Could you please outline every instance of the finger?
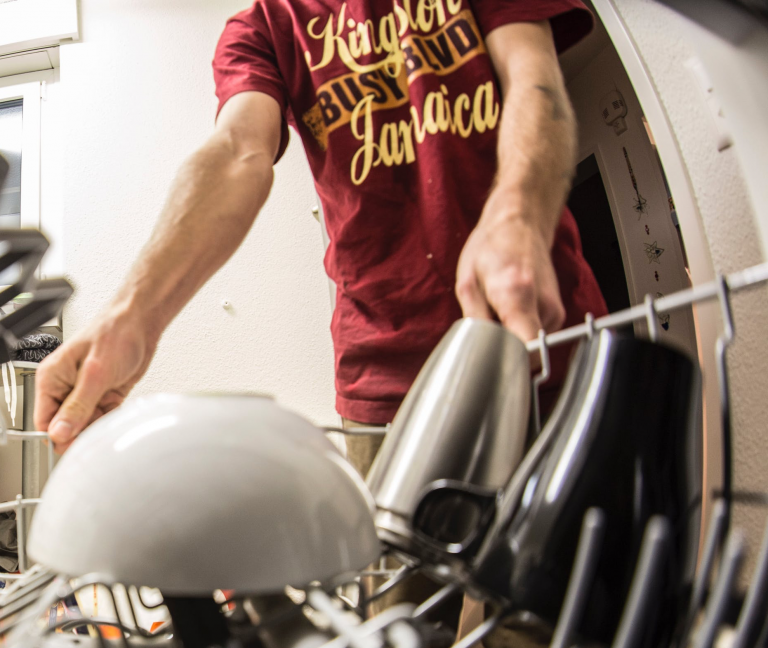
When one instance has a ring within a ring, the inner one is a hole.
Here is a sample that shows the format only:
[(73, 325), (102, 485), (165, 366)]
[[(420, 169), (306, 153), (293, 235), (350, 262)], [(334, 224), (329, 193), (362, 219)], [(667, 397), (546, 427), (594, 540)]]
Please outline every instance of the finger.
[(61, 401), (50, 393), (40, 389), (38, 382), (34, 411), (34, 417), (35, 429), (41, 431), (48, 431), (51, 421), (61, 405)]
[(493, 313), (476, 279), (473, 275), (471, 278), (458, 280), (456, 287), (456, 295), (464, 317), (483, 319), (489, 320), (493, 319)]
[(502, 324), (524, 342), (536, 338), (542, 325), (539, 316), (536, 296), (537, 292), (536, 285), (532, 276), (515, 271), (514, 273), (508, 272), (494, 280), (489, 287), (488, 294), (490, 303), (497, 313)]
[(89, 357), (83, 364), (78, 374), (76, 383), (74, 388), (64, 400), (49, 426), (49, 435), (56, 444), (62, 444), (72, 440), (84, 429), (107, 390), (105, 372), (100, 362)]
[(65, 443), (54, 443), (54, 450), (57, 454), (62, 455), (67, 451), (74, 441), (73, 439)]
[(514, 310), (510, 310), (509, 312), (499, 316), (501, 322), (505, 328), (514, 334), (521, 340), (525, 342), (536, 338), (541, 326), (538, 316), (534, 313), (528, 313)]
[(36, 393), (33, 418), (36, 430), (47, 431), (51, 421), (60, 407), (63, 400), (71, 390), (71, 383), (66, 382), (71, 378), (73, 382), (77, 372), (72, 372), (72, 377), (68, 376), (69, 372), (64, 364), (57, 361), (60, 356), (53, 354), (44, 360), (38, 368), (35, 381)]
[[(118, 407), (124, 400), (122, 396), (116, 394), (112, 399), (115, 402), (103, 402), (110, 399), (109, 391), (107, 394), (83, 427), (83, 429), (87, 429), (95, 421)], [(68, 450), (77, 437), (75, 437), (64, 443), (54, 443), (54, 450), (57, 454), (62, 455)]]
[(548, 296), (542, 299), (539, 306), (539, 310), (542, 326), (548, 334), (560, 330), (565, 322), (566, 312), (558, 291), (552, 293), (548, 293)]

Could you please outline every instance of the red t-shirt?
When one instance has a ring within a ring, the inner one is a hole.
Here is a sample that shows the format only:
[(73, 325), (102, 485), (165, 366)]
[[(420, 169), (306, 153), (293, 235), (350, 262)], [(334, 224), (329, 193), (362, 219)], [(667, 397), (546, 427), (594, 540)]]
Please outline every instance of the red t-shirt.
[[(426, 358), (452, 323), (463, 315), (453, 292), (460, 250), (477, 221), (496, 172), (496, 145), (501, 111), (499, 90), (483, 39), (492, 29), (511, 22), (550, 20), (559, 51), (568, 48), (591, 29), (592, 17), (579, 0), (260, 0), (228, 21), (213, 61), (219, 107), (240, 91), (261, 91), (278, 100), (284, 115), (280, 155), (287, 145), (287, 123), (295, 127), (302, 139), (324, 211), (330, 242), (325, 258), (325, 269), (338, 287), (331, 327), (335, 352), (337, 410), (344, 417), (369, 423), (389, 422)], [(579, 237), (573, 217), (565, 210), (552, 252), (570, 325), (582, 319), (588, 310), (600, 315), (606, 308), (593, 276), (581, 254)], [(555, 356), (553, 383), (562, 375), (566, 359)]]

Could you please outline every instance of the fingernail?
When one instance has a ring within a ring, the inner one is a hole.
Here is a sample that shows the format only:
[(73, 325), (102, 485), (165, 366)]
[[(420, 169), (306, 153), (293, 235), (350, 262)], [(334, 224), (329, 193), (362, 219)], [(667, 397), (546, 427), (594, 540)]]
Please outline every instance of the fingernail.
[(68, 442), (73, 435), (73, 427), (70, 423), (60, 420), (53, 423), (49, 430), (49, 436), (56, 442)]

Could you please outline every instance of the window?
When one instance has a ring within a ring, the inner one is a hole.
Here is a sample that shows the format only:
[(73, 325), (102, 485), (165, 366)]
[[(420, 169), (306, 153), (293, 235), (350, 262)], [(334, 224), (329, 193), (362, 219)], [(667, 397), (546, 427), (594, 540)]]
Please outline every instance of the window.
[[(36, 81), (0, 88), (0, 151), (10, 164), (8, 176), (0, 191), (0, 228), (40, 228), (40, 83)], [(11, 267), (0, 273), (0, 287), (16, 281), (18, 268)]]
[(5, 184), (0, 190), (0, 227), (40, 227), (40, 81), (0, 88), (0, 151), (7, 159), (10, 164), (10, 172)]
[(23, 122), (23, 102), (18, 100), (0, 103), (0, 154), (6, 159), (10, 166), (5, 182), (0, 189), (0, 228), (20, 228), (21, 198), (21, 173)]

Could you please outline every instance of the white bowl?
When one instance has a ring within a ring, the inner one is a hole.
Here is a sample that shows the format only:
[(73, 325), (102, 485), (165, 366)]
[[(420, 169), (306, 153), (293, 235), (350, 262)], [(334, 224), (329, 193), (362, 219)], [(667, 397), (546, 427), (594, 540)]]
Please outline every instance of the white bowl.
[(282, 591), (285, 585), (299, 586), (367, 566), (381, 551), (373, 523), (374, 503), (363, 482), (318, 428), (263, 396), (158, 395), (133, 400), (94, 423), (69, 449), (47, 483), (31, 529), (29, 552), (34, 560), (62, 574), (73, 576), (96, 572), (121, 583), (157, 587), (167, 594), (187, 595), (206, 594), (218, 588), (257, 593)]

